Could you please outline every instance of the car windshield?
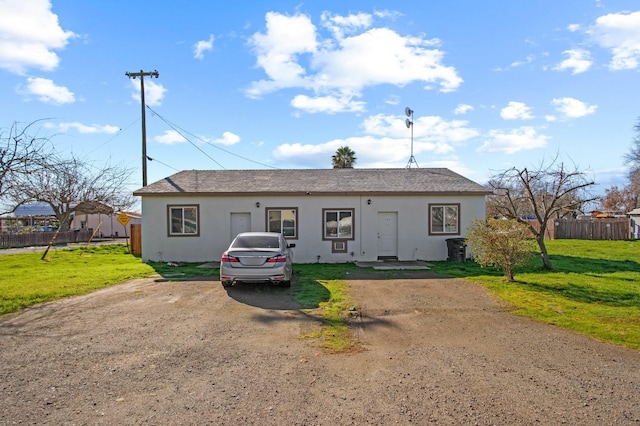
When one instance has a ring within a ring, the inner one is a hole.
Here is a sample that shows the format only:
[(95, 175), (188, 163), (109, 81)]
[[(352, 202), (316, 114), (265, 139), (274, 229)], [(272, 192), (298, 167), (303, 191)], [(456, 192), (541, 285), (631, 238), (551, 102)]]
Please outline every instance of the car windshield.
[(279, 238), (276, 236), (240, 236), (236, 238), (231, 247), (234, 248), (279, 248)]

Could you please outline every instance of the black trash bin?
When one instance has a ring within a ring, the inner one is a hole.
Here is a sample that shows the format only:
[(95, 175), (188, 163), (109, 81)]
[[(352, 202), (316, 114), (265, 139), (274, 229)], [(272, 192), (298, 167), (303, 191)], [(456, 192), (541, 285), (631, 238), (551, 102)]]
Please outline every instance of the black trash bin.
[(454, 262), (464, 262), (466, 258), (466, 244), (464, 238), (449, 238), (451, 239), (446, 239), (448, 252), (448, 256), (447, 260)]

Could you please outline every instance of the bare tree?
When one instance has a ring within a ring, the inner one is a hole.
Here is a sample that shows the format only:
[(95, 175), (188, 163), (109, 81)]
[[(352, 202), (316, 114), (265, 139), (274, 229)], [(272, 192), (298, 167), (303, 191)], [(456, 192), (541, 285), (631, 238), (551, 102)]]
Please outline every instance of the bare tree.
[[(28, 174), (42, 166), (43, 162), (47, 157), (49, 153), (48, 139), (32, 136), (30, 133), (31, 127), (37, 122), (33, 122), (22, 128), (18, 123), (14, 123), (7, 129), (0, 129), (0, 202), (8, 202), (7, 197), (20, 177)], [(10, 207), (6, 210), (13, 210)]]
[[(563, 162), (557, 162), (557, 158), (547, 165), (543, 163), (536, 169), (525, 168), (520, 170), (515, 167), (499, 173), (492, 177), (489, 183), (494, 192), (488, 201), (489, 209), (492, 215), (510, 219), (515, 219), (526, 224), (534, 236), (539, 247), (544, 269), (552, 269), (545, 242), (545, 236), (549, 220), (576, 214), (584, 209), (585, 204), (599, 199), (589, 194), (588, 189), (596, 183), (586, 179), (583, 173), (575, 169), (568, 170)], [(534, 226), (526, 218), (532, 218), (538, 225)]]
[(14, 201), (18, 204), (33, 201), (45, 202), (52, 208), (57, 219), (61, 230), (68, 230), (72, 214), (77, 211), (85, 213), (110, 213), (115, 210), (123, 210), (133, 204), (133, 197), (125, 195), (126, 184), (133, 170), (120, 166), (107, 165), (100, 167), (96, 167), (80, 159), (73, 157), (69, 159), (49, 159), (46, 166), (21, 176), (16, 182), (12, 191)]
[(640, 166), (640, 117), (634, 127), (636, 134), (633, 139), (632, 144), (628, 152), (624, 156), (625, 163), (633, 167), (631, 168), (637, 170)]
[(640, 117), (634, 127), (636, 134), (628, 151), (624, 156), (624, 163), (629, 166), (628, 178), (629, 182), (624, 189), (628, 194), (629, 198), (633, 200), (633, 205), (630, 204), (631, 210), (640, 206)]
[(628, 212), (634, 209), (638, 206), (638, 191), (634, 189), (633, 183), (632, 183), (620, 189), (615, 185), (609, 188), (605, 189), (605, 196), (601, 198), (600, 203), (601, 207), (606, 211), (621, 212)]

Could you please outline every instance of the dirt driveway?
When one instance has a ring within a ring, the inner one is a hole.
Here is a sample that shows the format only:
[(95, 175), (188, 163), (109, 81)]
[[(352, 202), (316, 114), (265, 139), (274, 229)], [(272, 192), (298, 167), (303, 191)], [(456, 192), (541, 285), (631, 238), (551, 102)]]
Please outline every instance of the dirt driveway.
[(512, 315), (479, 286), (461, 281), (414, 274), (394, 280), (378, 280), (363, 276), (349, 282), (352, 296), (361, 308), (362, 316), (354, 320), (354, 331), (364, 344), (362, 352), (335, 355), (321, 351), (318, 340), (300, 338), (321, 325), (312, 312), (300, 313), (288, 290), (268, 291), (256, 286), (241, 286), (225, 291), (217, 281), (160, 282), (138, 280), (83, 296), (46, 304), (0, 319), (0, 424), (205, 424), (228, 425), (474, 424), (487, 425), (542, 424), (619, 425), (640, 423), (640, 352), (614, 347), (566, 331)]

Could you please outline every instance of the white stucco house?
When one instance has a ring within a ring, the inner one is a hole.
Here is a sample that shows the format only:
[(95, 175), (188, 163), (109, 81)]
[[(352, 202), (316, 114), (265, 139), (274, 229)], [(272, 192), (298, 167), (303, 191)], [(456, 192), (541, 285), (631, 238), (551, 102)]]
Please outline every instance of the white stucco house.
[(280, 231), (294, 245), (294, 261), (298, 263), (334, 263), (395, 258), (399, 260), (445, 260), (447, 256), (447, 238), (466, 236), (466, 230), (475, 218), (485, 219), (485, 197), (490, 190), (446, 168), (404, 168), (400, 169), (306, 169), (284, 170), (192, 170), (180, 172), (135, 191), (133, 195), (141, 197), (142, 217), (142, 257), (144, 261), (176, 261), (199, 262), (218, 260), (236, 234), (246, 231)]
[(131, 236), (131, 224), (141, 224), (141, 214), (136, 212), (125, 212), (130, 219), (125, 228), (117, 219), (122, 212), (104, 213), (88, 213), (78, 212), (73, 216), (70, 227), (72, 229), (86, 229), (97, 230), (96, 235), (97, 238), (107, 238)]

